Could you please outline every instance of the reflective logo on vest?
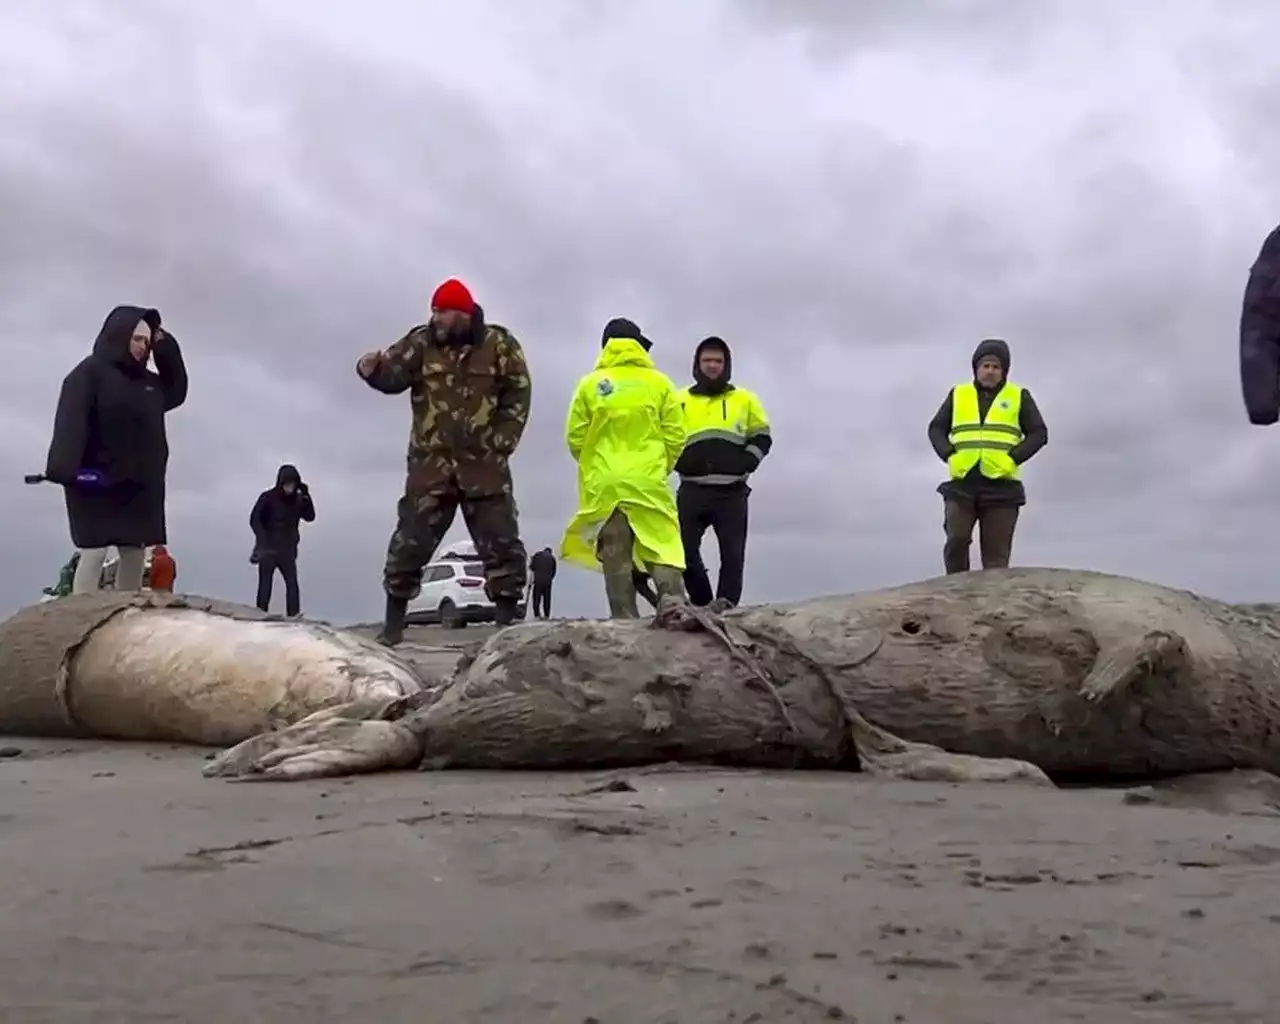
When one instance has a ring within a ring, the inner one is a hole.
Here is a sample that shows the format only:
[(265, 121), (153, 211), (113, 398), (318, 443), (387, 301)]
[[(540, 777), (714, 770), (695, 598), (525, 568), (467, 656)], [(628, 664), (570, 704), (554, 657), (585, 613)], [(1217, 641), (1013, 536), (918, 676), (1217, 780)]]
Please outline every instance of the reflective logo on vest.
[(596, 388), (598, 393), (602, 397), (606, 397), (614, 392), (614, 386), (611, 380), (607, 378), (602, 378), (597, 384)]

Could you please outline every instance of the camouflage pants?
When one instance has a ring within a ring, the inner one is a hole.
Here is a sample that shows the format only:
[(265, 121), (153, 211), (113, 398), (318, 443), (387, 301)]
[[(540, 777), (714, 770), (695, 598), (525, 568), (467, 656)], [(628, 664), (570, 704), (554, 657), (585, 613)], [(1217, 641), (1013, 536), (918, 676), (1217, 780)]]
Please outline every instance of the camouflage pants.
[(411, 600), (420, 594), (424, 566), (431, 560), (452, 524), (459, 506), (485, 572), (485, 590), (491, 601), (506, 598), (521, 600), (526, 586), (526, 551), (519, 537), (518, 514), (514, 497), (508, 493), (477, 497), (453, 490), (441, 493), (407, 494), (400, 499), (397, 509), (397, 524), (388, 545), (383, 584), (387, 595)]
[[(638, 618), (636, 582), (634, 576), (634, 547), (635, 537), (622, 509), (615, 509), (600, 531), (597, 541), (597, 552), (603, 571), (611, 618)], [(654, 564), (646, 566), (659, 597), (670, 595), (683, 598), (685, 594), (682, 572), (674, 567)]]

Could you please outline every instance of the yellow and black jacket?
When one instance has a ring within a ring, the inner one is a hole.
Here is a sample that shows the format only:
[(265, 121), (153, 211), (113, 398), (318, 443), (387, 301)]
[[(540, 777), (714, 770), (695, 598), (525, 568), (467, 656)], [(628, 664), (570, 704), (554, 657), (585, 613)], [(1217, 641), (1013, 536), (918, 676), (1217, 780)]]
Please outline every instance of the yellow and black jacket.
[[(717, 486), (733, 486), (743, 483), (770, 451), (772, 443), (770, 422), (761, 401), (753, 391), (730, 384), (732, 368), (731, 352), (722, 339), (712, 337), (700, 343), (694, 357), (695, 384), (680, 394), (687, 432), (685, 446), (675, 468), (683, 483)], [(708, 380), (699, 369), (699, 355), (712, 345), (724, 353), (725, 369), (720, 379)]]

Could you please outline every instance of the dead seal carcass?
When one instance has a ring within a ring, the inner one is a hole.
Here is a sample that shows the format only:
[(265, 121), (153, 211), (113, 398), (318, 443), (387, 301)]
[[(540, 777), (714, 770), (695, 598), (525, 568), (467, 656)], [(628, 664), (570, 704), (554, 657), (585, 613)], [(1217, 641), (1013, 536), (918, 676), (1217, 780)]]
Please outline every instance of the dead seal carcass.
[(190, 596), (105, 592), (64, 598), (23, 609), (0, 624), (0, 734), (35, 736), (90, 736), (110, 739), (167, 741), (214, 746), (234, 744), (269, 729), (297, 721), (322, 708), (358, 700), (395, 700), (422, 690), (418, 674), (405, 661), (381, 646), (323, 624), (273, 619), (252, 608)]
[(1086, 773), (1115, 777), (1239, 768), (1280, 770), (1280, 633), (1270, 616), (1124, 577), (1062, 569), (1012, 569), (957, 575), (858, 595), (739, 610), (723, 617), (668, 605), (653, 625), (635, 622), (529, 623), (498, 633), (459, 671), (430, 706), (407, 710), (403, 704), (322, 712), (297, 726), (220, 754), (206, 769), (209, 775), (285, 779), (412, 766), (488, 768), (583, 768), (677, 760), (778, 767), (854, 765), (912, 778), (1035, 778)]

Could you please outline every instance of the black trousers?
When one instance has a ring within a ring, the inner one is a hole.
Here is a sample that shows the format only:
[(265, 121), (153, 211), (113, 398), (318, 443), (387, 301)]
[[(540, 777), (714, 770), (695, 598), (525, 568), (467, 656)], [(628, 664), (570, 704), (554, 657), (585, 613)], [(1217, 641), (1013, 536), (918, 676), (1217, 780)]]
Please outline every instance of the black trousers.
[[(714, 598), (723, 599), (736, 607), (742, 596), (748, 526), (748, 497), (751, 489), (745, 484), (724, 486), (682, 483), (678, 490), (677, 501), (681, 533), (686, 562), (684, 578), (690, 601), (697, 606), (709, 605)], [(720, 569), (716, 588), (713, 596), (707, 571), (701, 555), (701, 544), (708, 527), (715, 533), (720, 553)]]
[(264, 612), (268, 612), (272, 595), (274, 574), (278, 570), (285, 584), (286, 615), (295, 616), (300, 613), (300, 592), (297, 571), (296, 557), (279, 558), (270, 554), (261, 558), (258, 564), (258, 582), (256, 606)]
[(966, 501), (951, 498), (944, 501), (944, 569), (947, 574), (970, 572), (970, 549), (975, 526), (979, 529), (981, 562), (984, 569), (1005, 568), (1009, 566), (1015, 531), (1020, 511), (1018, 505), (984, 502), (980, 499)]
[(632, 580), (638, 596), (642, 598), (655, 610), (657, 609), (659, 598), (648, 574), (638, 569), (633, 569)]
[(535, 580), (532, 585), (532, 613), (535, 618), (550, 618), (552, 581), (539, 581)]

